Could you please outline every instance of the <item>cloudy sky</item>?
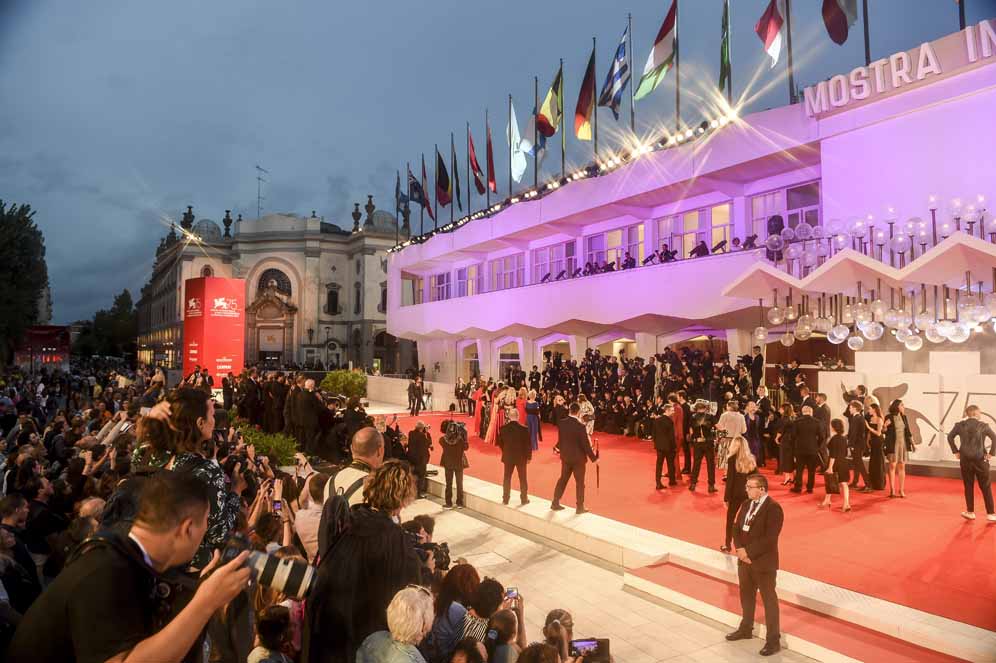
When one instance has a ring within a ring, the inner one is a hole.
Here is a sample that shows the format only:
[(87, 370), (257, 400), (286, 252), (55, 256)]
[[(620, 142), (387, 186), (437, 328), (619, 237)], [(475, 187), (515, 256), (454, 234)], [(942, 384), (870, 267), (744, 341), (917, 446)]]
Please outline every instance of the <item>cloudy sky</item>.
[[(566, 113), (571, 117), (593, 37), (597, 37), (599, 87), (630, 12), (633, 16), (634, 69), (641, 70), (670, 0), (536, 2), (520, 0), (486, 3), (474, 1), (211, 0), (60, 2), (52, 0), (0, 0), (0, 199), (31, 204), (46, 240), (56, 323), (89, 317), (126, 286), (136, 293), (147, 279), (165, 217), (178, 218), (188, 203), (199, 217), (220, 221), (225, 209), (256, 217), (256, 163), (270, 171), (263, 210), (319, 215), (347, 227), (352, 203), (372, 193), (379, 207), (392, 210), (395, 171), (455, 134), (461, 156), (465, 122), (470, 121), (482, 160), (484, 111), (490, 108), (498, 174), (506, 173), (504, 140), (507, 94), (514, 94), (521, 124), (532, 105), (533, 75), (539, 75), (542, 98), (561, 57), (565, 61)], [(709, 112), (718, 69), (721, 0), (683, 0), (680, 11), (682, 119), (698, 121)], [(753, 27), (768, 0), (733, 0), (734, 94), (750, 112), (787, 103), (784, 59), (770, 70)], [(958, 30), (955, 0), (869, 0), (873, 59)], [(797, 83), (802, 87), (864, 63), (861, 20), (840, 48), (825, 35), (817, 0), (793, 3), (793, 39)], [(674, 121), (672, 75), (668, 83), (637, 105), (638, 131), (646, 132)], [(600, 113), (600, 145), (611, 146), (625, 135), (605, 108)], [(996, 15), (996, 0), (965, 0), (970, 23)], [(590, 144), (576, 144), (569, 139), (568, 160), (578, 165), (590, 159)], [(551, 154), (546, 167), (559, 168), (559, 155)]]

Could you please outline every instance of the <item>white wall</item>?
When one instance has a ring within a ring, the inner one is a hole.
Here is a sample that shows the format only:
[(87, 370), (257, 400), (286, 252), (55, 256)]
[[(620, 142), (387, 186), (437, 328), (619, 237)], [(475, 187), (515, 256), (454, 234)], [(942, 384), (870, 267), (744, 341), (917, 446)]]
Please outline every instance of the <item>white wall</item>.
[[(408, 406), (407, 388), (410, 381), (402, 378), (393, 378), (378, 376), (367, 376), (367, 397), (369, 401), (398, 405), (400, 410), (407, 410)], [(448, 410), (450, 403), (456, 403), (454, 396), (454, 384), (426, 381), (425, 385), (430, 389), (433, 395), (432, 405), (434, 411), (444, 411)]]

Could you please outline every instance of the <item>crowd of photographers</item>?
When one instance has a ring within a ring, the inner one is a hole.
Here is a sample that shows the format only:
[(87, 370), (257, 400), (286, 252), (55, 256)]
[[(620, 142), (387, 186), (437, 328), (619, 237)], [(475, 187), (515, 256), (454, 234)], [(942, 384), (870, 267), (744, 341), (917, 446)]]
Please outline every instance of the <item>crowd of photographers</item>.
[[(359, 402), (322, 398), (310, 380), (277, 374), (223, 377), (217, 403), (207, 371), (192, 372), (177, 388), (168, 389), (162, 371), (89, 362), (69, 371), (30, 376), (13, 371), (0, 376), (0, 478), (0, 658), (13, 662), (220, 661), (238, 663), (449, 661), (548, 663), (581, 660), (581, 651), (572, 651), (572, 617), (564, 610), (551, 611), (538, 642), (530, 644), (525, 632), (523, 596), (461, 560), (451, 560), (447, 544), (433, 541), (434, 520), (426, 515), (404, 520), (402, 513), (424, 491), (425, 461), (396, 426), (367, 416)], [(236, 410), (252, 427), (291, 434), (300, 442), (295, 467), (282, 467), (244, 440), (232, 415)]]

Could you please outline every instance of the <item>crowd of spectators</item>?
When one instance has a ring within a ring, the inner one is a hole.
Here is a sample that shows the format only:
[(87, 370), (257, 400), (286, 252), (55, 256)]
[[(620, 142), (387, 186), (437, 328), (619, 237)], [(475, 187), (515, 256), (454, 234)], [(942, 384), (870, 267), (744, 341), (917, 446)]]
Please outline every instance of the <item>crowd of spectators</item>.
[[(428, 661), (570, 662), (571, 615), (562, 609), (551, 613), (536, 643), (526, 639), (524, 596), (493, 578), (484, 578), (462, 558), (451, 561), (446, 543), (433, 541), (434, 520), (426, 515), (404, 520), (404, 511), (419, 495), (426, 463), (395, 423), (367, 416), (359, 402), (323, 398), (308, 380), (278, 372), (224, 377), (218, 390), (206, 371), (197, 370), (169, 389), (163, 371), (143, 366), (136, 371), (92, 362), (75, 364), (68, 373), (4, 373), (0, 399), (0, 477), (0, 657), (10, 661), (218, 661), (261, 663)], [(300, 444), (294, 467), (283, 467), (244, 441), (242, 426), (291, 434)]]

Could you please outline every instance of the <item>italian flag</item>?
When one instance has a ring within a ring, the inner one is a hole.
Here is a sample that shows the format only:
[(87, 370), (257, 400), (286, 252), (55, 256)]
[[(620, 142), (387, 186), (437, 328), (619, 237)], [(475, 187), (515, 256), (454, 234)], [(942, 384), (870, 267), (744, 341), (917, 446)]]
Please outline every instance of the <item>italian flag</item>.
[(634, 100), (641, 99), (651, 93), (660, 83), (671, 68), (674, 61), (677, 6), (677, 0), (673, 0), (671, 7), (658, 33), (646, 64), (637, 89), (634, 94)]
[(755, 31), (763, 43), (766, 52), (772, 60), (772, 68), (777, 64), (781, 50), (782, 40), (782, 30), (784, 26), (784, 0), (771, 0), (767, 8), (755, 26)]

